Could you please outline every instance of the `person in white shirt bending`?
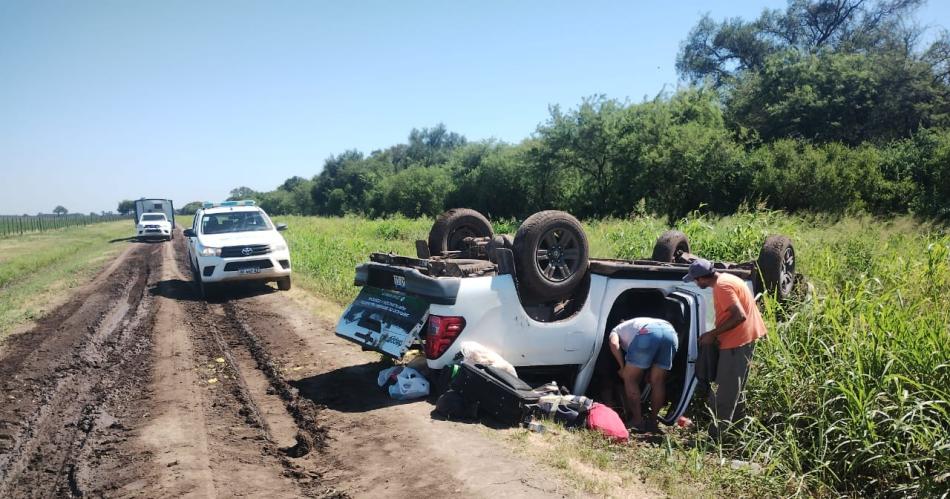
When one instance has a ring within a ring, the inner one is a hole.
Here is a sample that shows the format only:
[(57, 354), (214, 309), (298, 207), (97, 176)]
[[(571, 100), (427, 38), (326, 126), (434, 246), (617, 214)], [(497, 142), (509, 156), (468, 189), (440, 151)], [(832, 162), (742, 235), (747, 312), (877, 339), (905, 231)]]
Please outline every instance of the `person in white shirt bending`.
[[(658, 433), (657, 419), (659, 411), (666, 403), (665, 380), (678, 347), (678, 337), (673, 327), (668, 321), (649, 317), (637, 317), (621, 323), (612, 330), (609, 336), (610, 351), (621, 367), (618, 373), (624, 384), (624, 406), (635, 431)], [(644, 421), (640, 403), (641, 395), (640, 385), (644, 375), (648, 371), (651, 387), (651, 413), (648, 419)]]

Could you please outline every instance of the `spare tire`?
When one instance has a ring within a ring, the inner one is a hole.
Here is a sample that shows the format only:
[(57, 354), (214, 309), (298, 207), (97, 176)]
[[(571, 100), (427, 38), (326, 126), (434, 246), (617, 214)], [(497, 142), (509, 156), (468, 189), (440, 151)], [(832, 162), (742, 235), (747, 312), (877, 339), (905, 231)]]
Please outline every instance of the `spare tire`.
[(671, 263), (675, 261), (677, 251), (690, 253), (690, 246), (687, 236), (682, 232), (675, 230), (668, 230), (661, 235), (657, 240), (653, 249), (651, 260), (660, 262)]
[(766, 292), (775, 293), (780, 302), (790, 299), (795, 280), (795, 252), (790, 239), (786, 236), (774, 235), (767, 238), (763, 245), (757, 260), (759, 287)]
[(567, 298), (584, 279), (588, 266), (588, 241), (581, 225), (572, 215), (561, 211), (550, 210), (536, 213), (523, 222), (515, 236), (513, 246), (521, 299), (526, 303), (541, 303)]
[(439, 256), (448, 251), (460, 251), (466, 249), (463, 240), (467, 237), (491, 237), (493, 233), (492, 227), (488, 219), (474, 209), (457, 208), (445, 211), (437, 217), (429, 233), (428, 245), (431, 256)]

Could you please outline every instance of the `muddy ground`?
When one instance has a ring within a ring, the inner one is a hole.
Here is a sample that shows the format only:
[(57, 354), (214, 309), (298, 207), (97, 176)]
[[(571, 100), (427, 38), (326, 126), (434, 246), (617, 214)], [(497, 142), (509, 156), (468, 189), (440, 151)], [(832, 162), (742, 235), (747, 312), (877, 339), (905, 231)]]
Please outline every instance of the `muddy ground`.
[(430, 402), (395, 403), (374, 385), (381, 359), (333, 336), (333, 323), (309, 311), (320, 301), (301, 291), (279, 292), (270, 285), (241, 286), (208, 302), (200, 299), (188, 271), (183, 237), (167, 244), (133, 244), (92, 281), (27, 331), (10, 336), (0, 347), (0, 497), (311, 497), (476, 496), (550, 497), (582, 495), (549, 469), (526, 461), (483, 426), (435, 420)]

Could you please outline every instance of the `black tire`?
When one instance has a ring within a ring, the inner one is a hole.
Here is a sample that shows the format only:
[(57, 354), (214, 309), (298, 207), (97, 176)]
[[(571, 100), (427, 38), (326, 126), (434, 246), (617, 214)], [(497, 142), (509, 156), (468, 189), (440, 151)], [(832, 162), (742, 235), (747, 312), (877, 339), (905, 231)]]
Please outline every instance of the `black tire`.
[(189, 259), (189, 261), (192, 273), (192, 278), (196, 285), (199, 297), (206, 300), (212, 295), (212, 285), (204, 282), (195, 263)]
[(660, 262), (671, 263), (675, 261), (676, 253), (679, 251), (687, 253), (691, 253), (689, 242), (687, 237), (684, 233), (674, 230), (668, 230), (661, 235), (657, 240), (653, 249), (651, 260)]
[(466, 237), (491, 237), (493, 233), (492, 226), (486, 217), (474, 210), (461, 208), (446, 210), (437, 217), (429, 233), (428, 245), (431, 256), (438, 256), (447, 251), (457, 251), (465, 249), (463, 241)]
[(513, 248), (521, 298), (525, 303), (544, 303), (568, 297), (583, 280), (588, 268), (588, 241), (582, 227), (575, 217), (561, 211), (550, 210), (537, 213), (525, 220), (515, 235)]
[(795, 252), (790, 239), (786, 236), (774, 235), (767, 238), (763, 245), (757, 260), (759, 289), (769, 293), (775, 293), (780, 302), (790, 299), (795, 280)]
[(290, 276), (286, 276), (278, 279), (277, 282), (277, 288), (282, 291), (287, 291), (291, 289), (292, 283)]

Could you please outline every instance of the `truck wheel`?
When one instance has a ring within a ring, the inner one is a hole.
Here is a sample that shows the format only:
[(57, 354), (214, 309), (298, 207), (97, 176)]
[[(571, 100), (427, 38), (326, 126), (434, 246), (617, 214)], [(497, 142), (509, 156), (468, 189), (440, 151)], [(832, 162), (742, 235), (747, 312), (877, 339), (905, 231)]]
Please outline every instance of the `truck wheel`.
[(552, 301), (569, 296), (576, 286), (582, 282), (588, 267), (588, 242), (582, 227), (576, 218), (565, 212), (550, 210), (537, 213), (525, 220), (515, 235), (513, 249), (522, 300), (528, 303), (540, 303)]
[(763, 245), (757, 260), (759, 289), (771, 293), (775, 293), (780, 302), (790, 298), (795, 280), (795, 253), (790, 239), (785, 236), (775, 235), (768, 237)]
[(290, 276), (286, 276), (278, 279), (277, 284), (278, 289), (282, 291), (287, 291), (291, 289), (292, 282)]
[(677, 251), (690, 253), (690, 247), (688, 239), (684, 233), (674, 230), (668, 230), (661, 235), (657, 240), (653, 249), (651, 260), (659, 262), (670, 263), (674, 262)]
[(191, 266), (192, 278), (196, 285), (198, 293), (200, 298), (205, 299), (209, 298), (211, 291), (211, 285), (204, 283), (198, 270), (194, 263), (190, 261)]
[(430, 254), (434, 256), (438, 256), (447, 251), (457, 251), (465, 249), (463, 241), (466, 237), (491, 237), (493, 233), (492, 226), (486, 217), (474, 210), (461, 208), (446, 210), (437, 217), (429, 233), (428, 243)]

